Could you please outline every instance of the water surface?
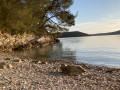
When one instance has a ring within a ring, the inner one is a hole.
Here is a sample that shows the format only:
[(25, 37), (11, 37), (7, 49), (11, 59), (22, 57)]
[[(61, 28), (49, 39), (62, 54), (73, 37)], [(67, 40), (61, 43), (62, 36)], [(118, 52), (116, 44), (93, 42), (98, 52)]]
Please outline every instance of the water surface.
[(38, 58), (48, 58), (52, 59), (65, 60), (81, 62), (96, 65), (100, 65), (104, 66), (120, 68), (120, 35), (111, 35), (107, 36), (97, 36), (81, 37), (77, 37), (63, 38), (59, 39), (62, 41), (58, 44), (56, 44), (52, 46), (50, 46), (43, 48), (26, 50), (17, 52), (17, 53), (22, 55), (25, 56), (33, 57)]

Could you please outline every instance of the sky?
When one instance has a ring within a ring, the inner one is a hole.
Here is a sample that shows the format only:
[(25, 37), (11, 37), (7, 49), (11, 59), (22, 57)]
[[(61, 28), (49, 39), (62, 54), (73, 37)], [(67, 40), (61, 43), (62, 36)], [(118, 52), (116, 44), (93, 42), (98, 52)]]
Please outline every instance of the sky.
[(78, 11), (78, 15), (75, 20), (76, 21), (76, 25), (71, 27), (70, 30), (71, 31), (77, 31), (84, 32), (89, 34), (102, 33), (110, 32), (120, 30), (120, 0), (74, 0), (74, 2), (70, 9), (73, 14), (76, 14)]

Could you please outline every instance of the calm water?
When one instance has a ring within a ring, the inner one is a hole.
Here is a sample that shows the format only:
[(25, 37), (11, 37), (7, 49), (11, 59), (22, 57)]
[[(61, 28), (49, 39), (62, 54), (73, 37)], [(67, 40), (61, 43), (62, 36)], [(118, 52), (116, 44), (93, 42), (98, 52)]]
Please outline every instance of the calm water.
[(113, 35), (109, 36), (98, 36), (82, 37), (64, 38), (60, 39), (61, 41), (62, 42), (53, 46), (49, 46), (45, 48), (39, 49), (33, 49), (25, 51), (17, 52), (20, 54), (26, 56), (38, 58), (49, 58), (54, 59), (65, 60), (76, 61), (91, 64), (96, 65), (100, 65), (104, 66), (120, 68), (120, 35)]

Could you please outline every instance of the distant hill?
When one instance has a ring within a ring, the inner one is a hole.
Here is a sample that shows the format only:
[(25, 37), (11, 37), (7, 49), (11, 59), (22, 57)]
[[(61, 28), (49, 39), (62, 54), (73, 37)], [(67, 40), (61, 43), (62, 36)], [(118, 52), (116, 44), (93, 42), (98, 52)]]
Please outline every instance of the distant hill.
[(119, 35), (120, 34), (120, 30), (118, 30), (118, 31), (106, 33), (104, 33), (92, 34), (92, 36), (96, 36), (105, 35)]
[(62, 34), (63, 35), (58, 38), (70, 37), (78, 37), (89, 36), (88, 34), (76, 31), (72, 32), (65, 32)]

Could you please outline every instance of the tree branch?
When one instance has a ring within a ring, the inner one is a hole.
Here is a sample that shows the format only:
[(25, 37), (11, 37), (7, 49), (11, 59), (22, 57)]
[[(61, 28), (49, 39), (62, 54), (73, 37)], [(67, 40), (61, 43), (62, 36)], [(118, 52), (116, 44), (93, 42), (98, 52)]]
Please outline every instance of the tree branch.
[(56, 16), (51, 16), (49, 19), (47, 16), (47, 19), (38, 29), (42, 28), (46, 23), (48, 21), (55, 17)]

